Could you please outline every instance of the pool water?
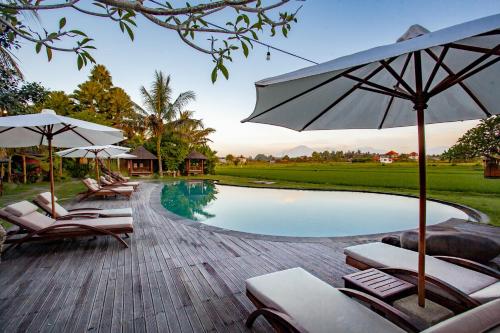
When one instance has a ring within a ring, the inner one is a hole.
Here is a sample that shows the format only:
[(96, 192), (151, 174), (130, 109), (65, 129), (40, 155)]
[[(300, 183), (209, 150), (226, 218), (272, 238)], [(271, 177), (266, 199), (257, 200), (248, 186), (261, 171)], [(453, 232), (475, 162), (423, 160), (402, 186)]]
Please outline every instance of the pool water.
[[(274, 189), (240, 187), (219, 185), (209, 181), (178, 181), (165, 184), (161, 194), (161, 203), (168, 210), (184, 218), (221, 228), (250, 233), (280, 236), (317, 237), (348, 236), (388, 232), (416, 228), (418, 224), (418, 199), (400, 196), (357, 192)], [(453, 206), (427, 201), (427, 224), (431, 225), (453, 218), (468, 219), (468, 215)]]

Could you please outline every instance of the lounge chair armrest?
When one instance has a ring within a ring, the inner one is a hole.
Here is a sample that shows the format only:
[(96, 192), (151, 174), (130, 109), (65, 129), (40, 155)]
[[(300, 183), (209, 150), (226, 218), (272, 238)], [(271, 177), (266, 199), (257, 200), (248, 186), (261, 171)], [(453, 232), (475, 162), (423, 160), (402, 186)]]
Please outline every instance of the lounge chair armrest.
[(492, 268), (474, 261), (462, 258), (455, 257), (449, 256), (433, 256), (436, 258), (445, 261), (476, 271), (493, 277), (500, 280), (500, 272)]
[(276, 310), (269, 308), (259, 308), (250, 314), (246, 322), (246, 327), (250, 328), (254, 322), (259, 316), (263, 315), (269, 320), (280, 325), (285, 328), (289, 331), (295, 333), (305, 333), (309, 332), (296, 322), (291, 317), (286, 314)]
[(412, 323), (407, 315), (397, 309), (382, 301), (370, 295), (360, 291), (347, 288), (338, 288), (338, 290), (348, 296), (356, 299), (368, 304), (369, 306), (378, 311), (381, 312), (392, 322), (403, 329), (409, 332), (419, 332), (426, 328), (423, 323)]
[(103, 210), (100, 208), (92, 208), (88, 207), (86, 208), (78, 208), (68, 209), (69, 212), (75, 211), (88, 210)]
[[(473, 308), (481, 304), (473, 299), (463, 292), (455, 287), (445, 282), (438, 278), (429, 275), (425, 275), (425, 281), (441, 289), (449, 294), (455, 298), (468, 309)], [(391, 275), (409, 276), (413, 277), (418, 278), (418, 272), (413, 270), (398, 268), (387, 267), (389, 268), (378, 268), (379, 270)]]

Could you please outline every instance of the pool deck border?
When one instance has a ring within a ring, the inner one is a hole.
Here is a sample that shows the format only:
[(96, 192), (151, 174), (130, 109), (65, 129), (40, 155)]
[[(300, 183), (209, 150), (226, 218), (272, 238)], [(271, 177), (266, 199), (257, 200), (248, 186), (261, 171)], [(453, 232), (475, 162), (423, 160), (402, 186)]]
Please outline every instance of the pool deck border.
[[(159, 214), (163, 215), (176, 222), (193, 228), (237, 237), (280, 242), (295, 242), (322, 243), (326, 241), (344, 241), (370, 239), (374, 237), (383, 237), (389, 235), (398, 234), (411, 229), (396, 230), (389, 232), (347, 236), (315, 237), (283, 236), (261, 234), (238, 231), (214, 226), (191, 220), (178, 215), (168, 210), (160, 202), (162, 186), (161, 185), (167, 182), (178, 181), (176, 180), (156, 181), (157, 185), (150, 195), (150, 203), (152, 208)], [(434, 224), (434, 226), (438, 225), (442, 226), (449, 225), (453, 225), (453, 221), (464, 221), (470, 223), (488, 224), (489, 219), (486, 214), (469, 207), (459, 204), (436, 199), (427, 199), (427, 200), (449, 205), (461, 210), (471, 218), (477, 221), (456, 219), (452, 218), (442, 222)], [(298, 189), (294, 188), (288, 190), (311, 191), (327, 191), (354, 192), (391, 195), (415, 198), (419, 196), (374, 191), (360, 190), (361, 191), (345, 190), (315, 189)], [(262, 186), (251, 186), (227, 184), (211, 179), (204, 179), (198, 178), (194, 180), (207, 180), (216, 182), (221, 185), (227, 186), (269, 189), (280, 189), (287, 190), (286, 188)]]

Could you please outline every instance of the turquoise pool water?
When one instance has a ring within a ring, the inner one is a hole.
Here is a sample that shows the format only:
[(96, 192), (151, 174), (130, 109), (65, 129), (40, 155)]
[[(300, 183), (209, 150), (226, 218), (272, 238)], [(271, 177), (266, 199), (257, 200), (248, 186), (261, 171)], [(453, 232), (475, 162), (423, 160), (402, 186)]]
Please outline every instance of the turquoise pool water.
[[(348, 236), (396, 231), (414, 228), (418, 225), (418, 199), (391, 195), (354, 192), (294, 190), (237, 187), (214, 184), (210, 181), (177, 181), (165, 184), (161, 194), (161, 203), (168, 210), (187, 219), (222, 228), (251, 233), (280, 236), (316, 237), (325, 236)], [(456, 208), (446, 205), (428, 201), (427, 225), (439, 223), (453, 217), (457, 218), (468, 219), (467, 214)]]

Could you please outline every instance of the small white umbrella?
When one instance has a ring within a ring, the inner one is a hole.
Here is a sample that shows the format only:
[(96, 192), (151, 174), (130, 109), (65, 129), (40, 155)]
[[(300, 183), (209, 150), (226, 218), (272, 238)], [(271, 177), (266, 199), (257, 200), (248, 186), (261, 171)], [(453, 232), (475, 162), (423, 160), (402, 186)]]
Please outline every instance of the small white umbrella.
[(98, 166), (98, 158), (109, 158), (123, 154), (131, 150), (129, 149), (131, 148), (112, 145), (104, 145), (102, 146), (89, 146), (72, 148), (57, 152), (56, 154), (62, 157), (71, 158), (86, 158), (90, 157), (95, 159), (95, 163), (96, 181), (100, 182)]
[(433, 32), (429, 32), (420, 26), (412, 26), (396, 43), (374, 48), (286, 74), (256, 82), (257, 102), (254, 112), (243, 121), (276, 125), (299, 131), (312, 130), (386, 128), (417, 125), (419, 150), (419, 275), (418, 279), (419, 305), (424, 306), (425, 269), (426, 183), (425, 152), (425, 124), (457, 121), (484, 118), (500, 113), (500, 13)]
[(53, 168), (52, 147), (59, 147), (64, 148), (71, 147), (75, 147), (87, 145), (101, 145), (117, 143), (123, 140), (123, 135), (121, 131), (117, 129), (72, 118), (58, 115), (53, 110), (45, 109), (39, 113), (4, 117), (0, 117), (0, 147), (7, 147), (11, 148), (43, 145), (47, 145), (49, 149), (49, 167), (50, 187), (52, 199), (52, 216), (55, 216), (54, 197), (54, 185)]

